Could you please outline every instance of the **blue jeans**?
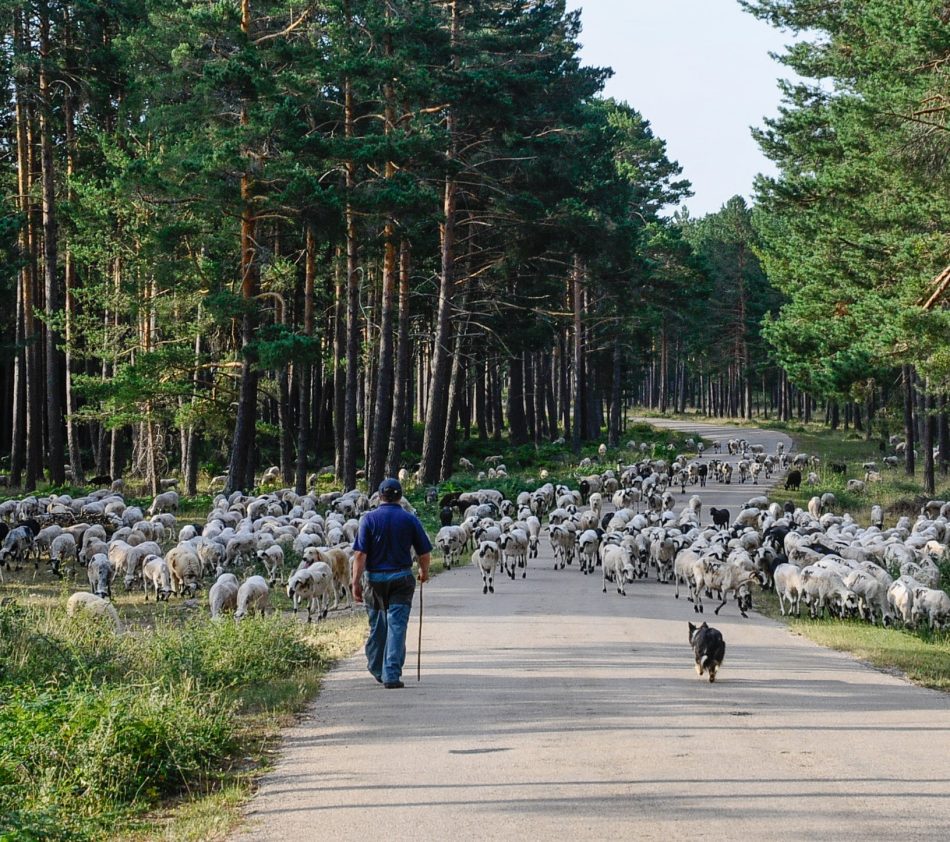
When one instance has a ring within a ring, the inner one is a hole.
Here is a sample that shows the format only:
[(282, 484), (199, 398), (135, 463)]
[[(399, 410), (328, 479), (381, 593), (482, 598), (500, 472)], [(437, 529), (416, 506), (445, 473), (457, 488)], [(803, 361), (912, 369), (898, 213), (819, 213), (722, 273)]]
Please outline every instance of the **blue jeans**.
[(364, 601), (368, 608), (369, 622), (369, 635), (365, 647), (368, 671), (385, 684), (400, 680), (406, 656), (406, 637), (416, 579), (409, 572), (406, 576), (386, 582), (367, 582), (364, 588)]

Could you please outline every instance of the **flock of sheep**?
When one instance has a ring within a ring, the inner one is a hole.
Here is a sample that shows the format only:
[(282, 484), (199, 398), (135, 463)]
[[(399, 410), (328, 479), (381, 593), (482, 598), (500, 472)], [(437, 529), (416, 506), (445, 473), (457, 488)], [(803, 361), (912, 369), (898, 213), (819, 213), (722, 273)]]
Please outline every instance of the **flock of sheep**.
[(813, 616), (861, 617), (867, 621), (935, 629), (950, 627), (950, 597), (938, 587), (941, 575), (936, 563), (948, 553), (950, 502), (928, 501), (915, 521), (906, 516), (886, 530), (881, 507), (872, 507), (872, 525), (862, 528), (848, 513), (836, 514), (837, 502), (832, 493), (813, 497), (804, 508), (773, 503), (764, 495), (750, 497), (733, 517), (727, 509), (710, 508), (711, 522), (704, 523), (701, 497), (693, 495), (677, 515), (676, 494), (711, 477), (723, 484), (757, 482), (758, 476), (789, 469), (786, 487), (798, 487), (804, 467), (817, 468), (818, 460), (805, 454), (788, 455), (780, 443), (774, 454), (766, 454), (764, 446), (733, 438), (725, 443), (728, 454), (738, 457), (735, 465), (724, 459), (703, 459), (703, 446), (697, 444), (698, 458), (650, 459), (579, 478), (577, 489), (548, 482), (509, 501), (493, 489), (445, 496), (440, 503), (442, 526), (436, 539), (448, 567), (458, 563), (467, 551), (481, 575), (483, 593), (494, 593), (495, 575), (500, 570), (511, 579), (527, 577), (529, 559), (537, 558), (540, 541), (546, 533), (557, 571), (576, 561), (585, 576), (600, 567), (603, 592), (611, 585), (623, 596), (631, 583), (654, 574), (659, 583), (674, 583), (674, 597), (684, 588), (696, 612), (704, 612), (704, 597), (717, 599), (717, 615), (732, 597), (745, 617), (755, 586), (776, 590), (782, 611), (800, 613), (803, 601)]
[[(547, 482), (510, 500), (494, 488), (446, 495), (439, 501), (441, 527), (435, 540), (449, 569), (467, 556), (480, 573), (483, 593), (494, 593), (496, 573), (526, 580), (530, 561), (538, 558), (543, 537), (550, 545), (556, 571), (574, 563), (585, 576), (599, 571), (604, 593), (611, 586), (624, 596), (628, 585), (653, 575), (679, 598), (682, 587), (696, 612), (704, 612), (704, 598), (717, 600), (716, 614), (732, 599), (745, 617), (756, 586), (775, 589), (783, 613), (807, 606), (812, 615), (859, 616), (871, 622), (950, 628), (950, 597), (939, 588), (938, 560), (945, 556), (950, 538), (950, 502), (929, 501), (914, 522), (906, 516), (886, 530), (880, 507), (873, 508), (871, 526), (862, 527), (847, 514), (837, 514), (834, 495), (814, 496), (805, 509), (770, 502), (766, 496), (752, 496), (733, 517), (726, 509), (710, 508), (711, 522), (704, 522), (701, 498), (693, 495), (677, 514), (677, 493), (711, 482), (749, 484), (787, 469), (786, 488), (801, 484), (801, 471), (818, 464), (803, 453), (791, 457), (780, 444), (774, 454), (741, 438), (724, 442), (729, 460), (718, 441), (707, 458), (701, 442), (686, 441), (697, 457), (643, 458), (638, 462), (578, 477), (577, 488)], [(190, 597), (207, 585), (211, 618), (271, 612), (271, 587), (283, 584), (296, 612), (306, 606), (308, 622), (351, 600), (350, 579), (352, 548), (361, 516), (379, 501), (357, 491), (299, 495), (287, 488), (257, 495), (217, 495), (204, 523), (178, 523), (179, 494), (169, 490), (156, 496), (147, 510), (126, 503), (119, 488), (75, 498), (63, 495), (0, 502), (0, 582), (5, 568), (47, 564), (54, 578), (85, 572), (90, 587), (69, 597), (68, 612), (85, 611), (107, 616), (121, 626), (111, 599), (114, 587), (141, 591), (145, 601)], [(507, 475), (499, 456), (490, 467), (495, 477)], [(434, 503), (438, 494), (432, 488), (426, 502)], [(291, 551), (297, 565), (285, 563)]]
[[(299, 496), (287, 489), (257, 496), (219, 494), (203, 524), (178, 524), (179, 495), (172, 490), (157, 495), (147, 510), (127, 504), (120, 492), (106, 489), (73, 499), (66, 494), (0, 502), (0, 583), (4, 567), (18, 570), (32, 562), (35, 578), (44, 563), (53, 577), (86, 575), (90, 589), (73, 594), (66, 605), (70, 615), (82, 611), (110, 617), (118, 628), (122, 626), (112, 600), (114, 587), (142, 591), (144, 602), (168, 600), (172, 595), (192, 598), (207, 584), (211, 618), (218, 619), (231, 612), (237, 621), (250, 614), (271, 612), (271, 589), (278, 582), (285, 585), (295, 613), (305, 604), (308, 620), (323, 618), (344, 599), (351, 606), (350, 562), (360, 514), (371, 506), (371, 500), (359, 492)], [(284, 557), (291, 552), (301, 561), (289, 571)], [(263, 568), (264, 576), (254, 573), (255, 568)]]

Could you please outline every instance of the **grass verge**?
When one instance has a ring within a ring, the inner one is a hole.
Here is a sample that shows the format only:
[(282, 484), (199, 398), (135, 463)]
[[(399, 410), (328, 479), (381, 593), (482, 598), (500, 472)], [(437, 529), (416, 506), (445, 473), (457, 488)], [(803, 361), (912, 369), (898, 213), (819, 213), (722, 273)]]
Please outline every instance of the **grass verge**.
[(365, 619), (357, 614), (312, 627), (278, 616), (212, 624), (204, 616), (180, 623), (157, 620), (153, 627), (117, 636), (110, 628), (87, 618), (68, 618), (61, 609), (9, 604), (0, 607), (0, 840), (161, 839), (210, 839), (227, 831), (238, 821), (238, 808), (274, 752), (279, 729), (316, 694), (322, 675), (334, 661), (353, 652), (364, 637)]
[(950, 693), (950, 633), (875, 626), (860, 621), (831, 619), (813, 620), (807, 617), (782, 617), (775, 593), (756, 594), (755, 609), (761, 614), (786, 623), (792, 631), (822, 646), (848, 653), (882, 671), (900, 676), (922, 686)]

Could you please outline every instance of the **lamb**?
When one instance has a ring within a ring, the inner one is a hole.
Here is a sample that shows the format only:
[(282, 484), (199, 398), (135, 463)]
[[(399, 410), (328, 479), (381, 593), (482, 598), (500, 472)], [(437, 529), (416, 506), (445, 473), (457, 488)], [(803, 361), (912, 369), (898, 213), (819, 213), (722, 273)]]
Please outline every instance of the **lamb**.
[(235, 620), (240, 622), (244, 617), (257, 613), (264, 615), (269, 613), (273, 610), (270, 605), (269, 588), (262, 576), (254, 575), (245, 580), (239, 587), (237, 598), (237, 608), (235, 612)]
[(602, 565), (603, 575), (603, 592), (607, 593), (607, 582), (611, 581), (616, 584), (617, 590), (620, 595), (625, 596), (625, 584), (634, 580), (635, 572), (631, 562), (628, 548), (622, 545), (609, 545), (604, 548)]
[(202, 574), (202, 562), (190, 544), (180, 544), (167, 553), (166, 558), (171, 574), (172, 581), (176, 595), (183, 596), (186, 586), (193, 598), (199, 587)]
[(95, 555), (89, 563), (86, 572), (92, 593), (103, 598), (111, 598), (111, 583), (114, 575), (114, 571), (106, 555), (101, 553)]
[(483, 582), (483, 594), (494, 593), (493, 580), (495, 569), (499, 561), (500, 553), (498, 546), (495, 542), (487, 541), (479, 544), (478, 548), (472, 553), (472, 563), (481, 571)]
[(851, 493), (862, 494), (866, 491), (866, 484), (864, 481), (856, 479), (849, 479), (846, 484), (846, 490)]
[(330, 593), (333, 588), (333, 575), (329, 565), (323, 562), (316, 562), (311, 565), (298, 570), (290, 577), (287, 586), (287, 596), (292, 599), (295, 617), (302, 600), (307, 600), (308, 606), (307, 622), (311, 623), (314, 612), (318, 620), (326, 617), (329, 609), (329, 599)]
[(209, 590), (209, 603), (212, 620), (222, 620), (224, 612), (234, 612), (237, 608), (237, 599), (239, 584), (235, 575), (231, 573), (222, 573)]
[(82, 615), (110, 621), (116, 632), (121, 633), (125, 629), (113, 604), (109, 601), (93, 594), (82, 591), (71, 595), (67, 601), (67, 616), (74, 617)]
[(257, 550), (257, 556), (263, 565), (267, 573), (269, 584), (272, 585), (279, 580), (283, 582), (283, 575), (284, 553), (282, 548), (277, 544), (273, 544), (263, 549)]
[(601, 542), (601, 535), (598, 529), (586, 529), (578, 536), (577, 541), (578, 553), (581, 565), (581, 572), (585, 574), (593, 572), (596, 565), (595, 558), (598, 556)]
[(144, 561), (142, 568), (143, 587), (145, 595), (145, 601), (148, 602), (150, 585), (154, 593), (156, 602), (168, 600), (172, 592), (171, 575), (168, 563), (158, 555), (149, 555)]

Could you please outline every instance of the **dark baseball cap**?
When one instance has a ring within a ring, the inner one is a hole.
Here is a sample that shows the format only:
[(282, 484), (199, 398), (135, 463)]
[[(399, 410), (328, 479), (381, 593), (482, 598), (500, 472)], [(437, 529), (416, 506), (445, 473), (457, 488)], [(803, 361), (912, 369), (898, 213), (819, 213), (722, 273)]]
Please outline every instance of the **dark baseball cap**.
[(402, 496), (403, 490), (400, 482), (394, 478), (387, 478), (382, 481), (378, 490), (381, 496), (388, 499), (397, 499)]

